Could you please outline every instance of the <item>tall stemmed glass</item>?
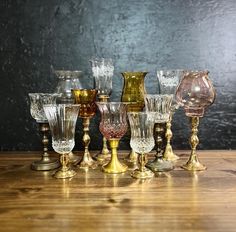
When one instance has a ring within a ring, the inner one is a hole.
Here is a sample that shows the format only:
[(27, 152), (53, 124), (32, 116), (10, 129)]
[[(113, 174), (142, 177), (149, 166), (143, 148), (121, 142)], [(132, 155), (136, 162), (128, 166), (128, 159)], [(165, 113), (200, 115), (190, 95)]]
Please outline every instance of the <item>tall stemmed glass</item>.
[(205, 170), (206, 166), (200, 163), (196, 153), (196, 148), (199, 142), (197, 134), (198, 132), (199, 118), (204, 116), (204, 112), (206, 107), (214, 103), (215, 97), (215, 90), (208, 76), (209, 71), (186, 71), (182, 80), (177, 90), (176, 95), (176, 99), (179, 104), (184, 107), (185, 113), (190, 119), (191, 125), (191, 131), (192, 131), (190, 139), (191, 150), (191, 154), (189, 159), (186, 164), (182, 166), (182, 168), (193, 171), (198, 171)]
[(50, 126), (52, 137), (52, 146), (55, 151), (60, 154), (60, 159), (61, 167), (54, 175), (55, 178), (68, 178), (73, 177), (77, 173), (71, 169), (70, 164), (69, 154), (72, 150), (75, 144), (74, 137), (75, 133), (75, 129), (77, 118), (79, 111), (79, 105), (63, 104), (53, 104), (51, 105), (44, 105), (43, 107)]
[(97, 163), (92, 157), (89, 151), (89, 146), (91, 139), (89, 133), (89, 131), (90, 119), (95, 115), (96, 111), (96, 102), (95, 104), (97, 94), (97, 90), (93, 89), (81, 89), (79, 90), (72, 90), (73, 94), (75, 98), (75, 103), (80, 105), (79, 117), (82, 118), (83, 122), (83, 129), (84, 135), (83, 133), (84, 152), (83, 156), (80, 162), (79, 163), (79, 167), (84, 169), (88, 169), (90, 168), (94, 169), (97, 167)]
[(55, 158), (51, 158), (48, 153), (48, 145), (49, 141), (48, 138), (49, 128), (48, 121), (44, 112), (43, 108), (43, 104), (51, 104), (56, 103), (56, 100), (58, 96), (59, 98), (59, 94), (39, 93), (29, 93), (30, 103), (30, 109), (31, 115), (36, 121), (39, 125), (40, 131), (42, 133), (43, 137), (42, 141), (43, 147), (43, 153), (40, 161), (35, 161), (31, 164), (31, 168), (34, 170), (51, 170), (59, 167), (60, 165), (59, 161)]
[(157, 151), (155, 160), (151, 162), (149, 162), (146, 166), (154, 172), (159, 172), (173, 170), (173, 163), (167, 160), (163, 159), (165, 143), (164, 145), (165, 135), (165, 129), (166, 123), (169, 119), (170, 115), (170, 110), (173, 97), (173, 95), (164, 95), (152, 94), (149, 94), (145, 95), (145, 103), (146, 111), (149, 112), (156, 112), (155, 116), (154, 135)]
[[(98, 96), (99, 102), (108, 102), (112, 89), (112, 78), (114, 71), (114, 66), (112, 60), (113, 59), (107, 59), (103, 58), (99, 59), (100, 58), (95, 58), (91, 60), (92, 68), (93, 75), (95, 79), (95, 87), (98, 91)], [(102, 150), (96, 157), (96, 158), (99, 162), (103, 163), (110, 159), (111, 156), (109, 151), (107, 147), (107, 141), (105, 137), (103, 135), (103, 146)]]
[(145, 167), (147, 163), (147, 155), (146, 153), (150, 152), (153, 148), (155, 144), (154, 138), (153, 135), (153, 131), (155, 120), (155, 113), (149, 112), (129, 112), (128, 115), (130, 125), (131, 129), (131, 136), (130, 145), (133, 150), (137, 153), (139, 154), (139, 169), (135, 169), (135, 170), (131, 172), (131, 176), (135, 178), (142, 179), (150, 178), (154, 176), (154, 173)]
[(99, 127), (100, 130), (103, 135), (109, 142), (111, 150), (111, 159), (108, 164), (104, 165), (102, 168), (103, 171), (107, 173), (113, 173), (113, 174), (126, 172), (125, 171), (127, 170), (127, 166), (121, 163), (118, 158), (117, 151), (118, 146), (120, 140), (127, 130), (127, 119), (126, 121), (127, 114), (126, 109), (126, 105), (120, 102), (108, 102), (110, 103), (102, 102), (97, 102), (97, 104), (101, 114), (101, 121)]
[(176, 95), (176, 90), (179, 84), (181, 79), (183, 76), (183, 70), (176, 69), (178, 70), (163, 70), (157, 71), (157, 76), (159, 83), (160, 89), (160, 93), (163, 94), (172, 94), (173, 98), (171, 106), (171, 111), (169, 119), (166, 124), (166, 131), (165, 135), (166, 139), (166, 145), (164, 155), (164, 159), (167, 160), (171, 161), (175, 161), (180, 158), (174, 153), (171, 145), (171, 141), (173, 134), (171, 129), (172, 121), (173, 116), (175, 112), (179, 107), (179, 104), (177, 103), (175, 93)]

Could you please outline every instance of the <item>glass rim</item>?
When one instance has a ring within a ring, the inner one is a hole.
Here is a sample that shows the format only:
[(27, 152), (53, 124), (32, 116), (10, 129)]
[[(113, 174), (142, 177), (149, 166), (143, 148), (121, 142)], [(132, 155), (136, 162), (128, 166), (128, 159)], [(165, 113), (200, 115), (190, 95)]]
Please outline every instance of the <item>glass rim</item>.
[(59, 106), (63, 106), (72, 107), (70, 106), (74, 107), (78, 107), (82, 105), (80, 104), (73, 104), (59, 103), (58, 104), (56, 103), (54, 104), (43, 104), (43, 108), (44, 106), (49, 107)]

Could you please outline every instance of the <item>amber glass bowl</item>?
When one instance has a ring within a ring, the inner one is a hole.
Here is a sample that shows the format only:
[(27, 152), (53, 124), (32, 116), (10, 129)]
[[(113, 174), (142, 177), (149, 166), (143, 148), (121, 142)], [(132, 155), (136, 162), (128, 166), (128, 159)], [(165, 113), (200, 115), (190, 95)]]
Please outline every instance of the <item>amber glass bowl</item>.
[(73, 96), (74, 94), (75, 102), (76, 104), (80, 104), (80, 108), (79, 117), (83, 118), (92, 117), (95, 115), (97, 107), (95, 101), (96, 103), (97, 90), (95, 89), (74, 89), (73, 91), (72, 89)]

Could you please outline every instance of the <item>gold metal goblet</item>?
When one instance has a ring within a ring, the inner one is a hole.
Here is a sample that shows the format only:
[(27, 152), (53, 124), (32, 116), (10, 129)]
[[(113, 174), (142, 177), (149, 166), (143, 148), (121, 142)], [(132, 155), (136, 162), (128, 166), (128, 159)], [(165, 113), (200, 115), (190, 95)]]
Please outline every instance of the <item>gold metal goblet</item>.
[(82, 118), (83, 122), (83, 137), (84, 151), (83, 156), (81, 160), (78, 164), (80, 168), (87, 169), (91, 168), (94, 169), (97, 167), (97, 163), (92, 157), (89, 151), (89, 146), (91, 139), (89, 133), (89, 131), (90, 119), (95, 115), (96, 111), (96, 102), (95, 104), (97, 94), (97, 90), (93, 89), (74, 89), (72, 91), (75, 98), (75, 103), (80, 105), (79, 117)]

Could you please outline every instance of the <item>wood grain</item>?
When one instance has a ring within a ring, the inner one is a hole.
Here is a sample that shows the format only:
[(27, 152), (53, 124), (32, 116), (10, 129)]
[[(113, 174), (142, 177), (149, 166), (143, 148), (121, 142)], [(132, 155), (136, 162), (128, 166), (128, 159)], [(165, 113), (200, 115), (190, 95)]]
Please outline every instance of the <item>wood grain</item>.
[(140, 181), (131, 178), (128, 173), (118, 175), (104, 174), (99, 169), (86, 172), (79, 170), (77, 176), (70, 180), (58, 180), (51, 177), (53, 171), (48, 172), (32, 171), (30, 167), (31, 162), (39, 156), (37, 152), (24, 153), (16, 152), (0, 153), (0, 231), (43, 231), (53, 232), (66, 231), (72, 232), (77, 231), (163, 231), (236, 231), (236, 151), (199, 151), (201, 161), (208, 167), (207, 171), (194, 173), (182, 170), (179, 166), (187, 160), (188, 151), (177, 151), (181, 158), (176, 165), (176, 169), (168, 173), (163, 173), (148, 181)]

